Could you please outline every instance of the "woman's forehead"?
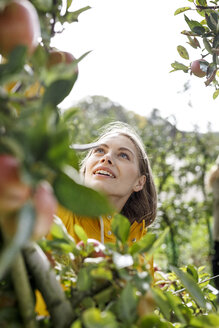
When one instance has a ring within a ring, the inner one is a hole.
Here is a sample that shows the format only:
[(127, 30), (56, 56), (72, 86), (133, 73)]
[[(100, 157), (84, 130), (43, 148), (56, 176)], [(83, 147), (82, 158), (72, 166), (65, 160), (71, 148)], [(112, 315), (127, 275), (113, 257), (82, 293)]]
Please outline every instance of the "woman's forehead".
[(99, 139), (99, 143), (102, 144), (104, 144), (110, 147), (111, 146), (113, 146), (119, 148), (127, 148), (129, 149), (137, 155), (138, 152), (135, 144), (129, 136), (119, 133), (114, 133), (106, 135)]

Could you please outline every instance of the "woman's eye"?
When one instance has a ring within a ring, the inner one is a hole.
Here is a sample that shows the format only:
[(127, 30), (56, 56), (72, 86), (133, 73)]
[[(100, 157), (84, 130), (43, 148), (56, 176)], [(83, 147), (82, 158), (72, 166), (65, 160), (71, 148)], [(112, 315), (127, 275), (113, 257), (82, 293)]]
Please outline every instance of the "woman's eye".
[(95, 149), (94, 152), (97, 153), (104, 153), (104, 149), (99, 147)]
[(125, 158), (123, 159), (128, 159), (129, 161), (129, 156), (125, 153), (120, 153), (120, 157)]

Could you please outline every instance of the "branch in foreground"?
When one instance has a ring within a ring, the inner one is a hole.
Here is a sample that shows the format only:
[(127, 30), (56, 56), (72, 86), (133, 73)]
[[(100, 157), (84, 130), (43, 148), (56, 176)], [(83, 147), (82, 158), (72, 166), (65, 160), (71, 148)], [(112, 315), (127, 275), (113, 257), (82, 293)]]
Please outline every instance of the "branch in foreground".
[(19, 252), (16, 256), (16, 257), (11, 268), (11, 272), (13, 283), (15, 289), (16, 295), (18, 301), (18, 305), (20, 309), (21, 316), (23, 319), (24, 327), (27, 328), (36, 328), (37, 326), (35, 318), (34, 303), (33, 298), (33, 294), (29, 281), (27, 272), (22, 254)]
[(64, 328), (70, 326), (74, 319), (74, 315), (73, 310), (70, 303), (66, 298), (65, 294), (59, 282), (57, 281), (55, 273), (50, 266), (49, 262), (46, 257), (46, 256), (38, 245), (34, 243), (30, 243), (25, 247), (24, 252), (26, 262), (28, 268), (30, 272), (33, 277), (36, 287), (41, 293), (44, 299), (51, 317), (53, 324), (53, 328)]

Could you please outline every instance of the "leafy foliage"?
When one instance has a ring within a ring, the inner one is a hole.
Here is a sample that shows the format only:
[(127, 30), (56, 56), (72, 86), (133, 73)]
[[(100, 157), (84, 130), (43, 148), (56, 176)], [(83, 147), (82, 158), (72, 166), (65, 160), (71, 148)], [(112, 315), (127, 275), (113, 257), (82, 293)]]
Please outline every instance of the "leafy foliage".
[[(188, 29), (180, 32), (188, 38), (187, 43), (194, 49), (199, 50), (199, 55), (197, 55), (197, 60), (200, 60), (200, 58), (207, 58), (206, 77), (205, 85), (208, 86), (213, 84), (215, 88), (213, 95), (213, 99), (216, 99), (218, 95), (218, 67), (219, 41), (218, 37), (219, 27), (219, 8), (218, 1), (210, 1), (186, 0), (185, 3), (190, 1), (190, 6), (187, 6), (176, 9), (174, 15), (176, 15), (184, 13), (184, 19), (187, 24)], [(191, 70), (191, 64), (186, 64), (175, 62), (171, 64), (173, 69), (171, 72), (182, 70), (183, 72), (192, 74), (192, 73), (196, 74), (192, 68)], [(182, 46), (178, 46), (177, 49), (180, 56), (185, 60), (189, 60), (189, 54), (186, 48)], [(196, 20), (189, 18), (185, 13), (186, 11), (191, 17), (194, 11), (196, 12)]]

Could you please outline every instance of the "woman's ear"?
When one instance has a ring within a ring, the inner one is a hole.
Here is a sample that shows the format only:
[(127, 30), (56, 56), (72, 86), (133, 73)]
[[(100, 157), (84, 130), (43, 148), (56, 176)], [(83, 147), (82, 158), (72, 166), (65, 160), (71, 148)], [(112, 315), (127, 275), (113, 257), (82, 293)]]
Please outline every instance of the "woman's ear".
[(143, 189), (144, 185), (146, 182), (146, 177), (147, 176), (143, 175), (139, 177), (138, 178), (135, 185), (134, 185), (133, 189), (136, 193), (137, 192)]

